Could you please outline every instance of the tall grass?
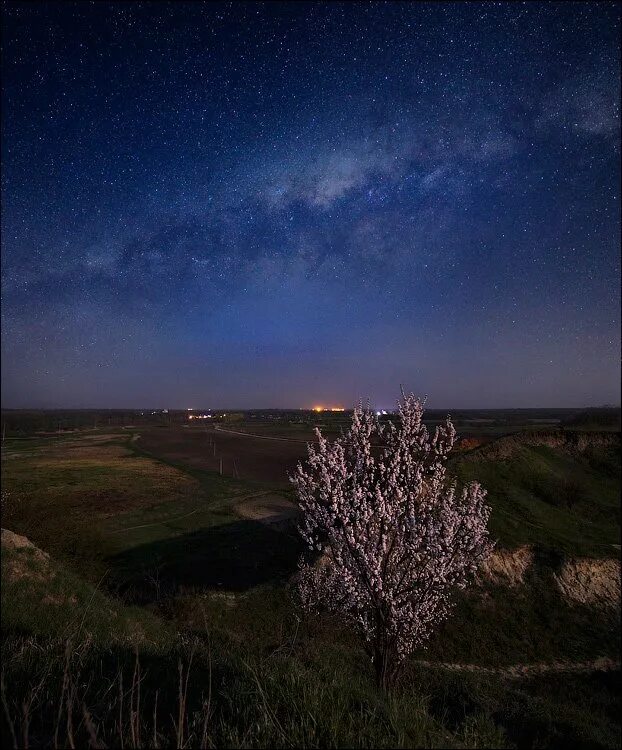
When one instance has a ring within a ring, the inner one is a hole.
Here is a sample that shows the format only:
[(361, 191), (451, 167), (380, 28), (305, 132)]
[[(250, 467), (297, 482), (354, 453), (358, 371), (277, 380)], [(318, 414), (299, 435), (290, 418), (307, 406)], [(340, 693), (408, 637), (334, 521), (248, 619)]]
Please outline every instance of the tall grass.
[(291, 748), (346, 747), (377, 748), (438, 747), (581, 747), (600, 748), (619, 747), (619, 726), (616, 719), (619, 700), (619, 673), (564, 677), (549, 676), (525, 680), (506, 680), (488, 675), (458, 674), (411, 665), (407, 680), (390, 696), (379, 694), (370, 676), (325, 666), (321, 674), (286, 652), (269, 657), (225, 653), (213, 648), (206, 637), (184, 638), (171, 651), (151, 654), (119, 649), (101, 649), (95, 643), (37, 639), (14, 635), (5, 643), (1, 681), (2, 713), (2, 739), (7, 747), (215, 748), (266, 747)]

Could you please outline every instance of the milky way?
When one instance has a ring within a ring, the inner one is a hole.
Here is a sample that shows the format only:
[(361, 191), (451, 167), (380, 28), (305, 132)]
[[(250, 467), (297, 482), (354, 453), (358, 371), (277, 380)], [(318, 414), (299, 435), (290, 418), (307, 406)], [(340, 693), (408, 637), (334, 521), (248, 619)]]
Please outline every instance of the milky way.
[(619, 402), (620, 289), (619, 6), (613, 3), (79, 3), (4, 3), (2, 105), (2, 404), (6, 407), (299, 407), (319, 402), (351, 404), (360, 396), (389, 407), (401, 384), (429, 397), (431, 407), (575, 406)]

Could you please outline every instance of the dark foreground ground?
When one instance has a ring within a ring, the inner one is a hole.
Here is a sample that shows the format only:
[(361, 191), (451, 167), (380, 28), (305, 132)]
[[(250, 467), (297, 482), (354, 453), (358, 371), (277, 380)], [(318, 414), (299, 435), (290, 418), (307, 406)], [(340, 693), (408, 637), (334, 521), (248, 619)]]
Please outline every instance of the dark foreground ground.
[[(3, 444), (3, 527), (26, 537), (36, 546), (2, 534), (2, 738), (9, 746), (176, 747), (619, 747), (619, 496), (620, 482), (619, 433), (562, 431), (550, 424), (535, 434), (496, 439), (480, 434), (482, 444), (455, 456), (451, 470), (464, 479), (479, 478), (489, 490), (492, 530), (499, 543), (494, 562), (469, 592), (458, 598), (454, 616), (440, 627), (426, 649), (409, 660), (404, 677), (390, 697), (378, 692), (360, 643), (330, 618), (301, 616), (290, 585), (301, 549), (291, 515), (291, 494), (283, 474), (304, 454), (304, 443), (252, 438), (179, 425), (122, 426), (29, 439), (9, 438)], [(220, 427), (296, 439), (311, 426), (254, 422)]]

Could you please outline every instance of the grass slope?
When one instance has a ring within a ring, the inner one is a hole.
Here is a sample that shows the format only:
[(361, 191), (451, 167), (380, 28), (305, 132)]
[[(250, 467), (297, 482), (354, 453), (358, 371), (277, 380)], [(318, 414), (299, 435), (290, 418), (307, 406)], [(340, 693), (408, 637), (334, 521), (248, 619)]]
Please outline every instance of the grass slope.
[[(403, 681), (391, 697), (379, 694), (360, 644), (328, 617), (301, 617), (286, 583), (298, 558), (299, 544), (292, 533), (236, 517), (234, 507), (241, 497), (258, 491), (255, 485), (160, 462), (116, 438), (114, 443), (41, 446), (5, 462), (4, 486), (18, 499), (3, 506), (3, 524), (28, 535), (53, 556), (45, 562), (34, 550), (2, 550), (3, 698), (2, 739), (10, 744), (37, 746), (75, 746), (248, 747), (619, 747), (619, 673), (551, 674), (515, 679), (501, 673), (452, 673), (443, 666), (448, 662), (501, 668), (518, 663), (582, 661), (618, 655), (619, 619), (615, 611), (568, 604), (552, 584), (552, 575), (563, 554), (615, 555), (610, 527), (620, 523), (612, 498), (619, 485), (619, 460), (607, 448), (575, 454), (558, 447), (520, 444), (503, 458), (482, 450), (453, 463), (462, 479), (477, 478), (490, 490), (493, 532), (506, 547), (529, 542), (537, 547), (536, 563), (520, 588), (488, 585), (459, 598), (454, 616), (438, 630), (426, 651), (410, 662)], [(560, 494), (569, 476), (585, 490), (579, 493)]]
[(492, 507), (491, 530), (503, 546), (510, 547), (529, 544), (570, 556), (619, 557), (620, 521), (620, 455), (618, 438), (617, 443), (573, 452), (563, 446), (553, 447), (532, 442), (517, 441), (512, 450), (497, 454), (494, 443), (475, 450), (453, 462), (452, 468), (461, 481), (477, 480), (487, 489), (489, 501)]
[(172, 642), (176, 631), (145, 608), (130, 607), (107, 595), (103, 586), (94, 586), (71, 570), (43, 553), (35, 547), (11, 548), (2, 542), (2, 579), (1, 583), (2, 625), (3, 633), (26, 633), (33, 636), (65, 640), (83, 640), (94, 641), (103, 646), (118, 645), (129, 647), (151, 648)]

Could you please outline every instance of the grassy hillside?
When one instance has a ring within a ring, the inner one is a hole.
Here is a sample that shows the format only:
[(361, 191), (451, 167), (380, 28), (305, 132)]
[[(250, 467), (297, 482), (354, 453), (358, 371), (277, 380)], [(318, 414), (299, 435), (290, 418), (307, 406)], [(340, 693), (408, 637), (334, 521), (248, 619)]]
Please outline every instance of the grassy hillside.
[(566, 555), (604, 557), (619, 557), (620, 525), (620, 435), (553, 435), (546, 433), (540, 435), (521, 435), (499, 440), (458, 457), (451, 466), (461, 481), (478, 480), (488, 490), (488, 498), (493, 510), (491, 521), (492, 532), (504, 546), (513, 547), (523, 544), (531, 544)]
[[(65, 640), (83, 640), (94, 641), (103, 646), (120, 645), (130, 648), (142, 648), (170, 643), (176, 632), (147, 609), (129, 606), (107, 595), (101, 579), (98, 586), (92, 584), (33, 545), (15, 546), (12, 542), (15, 536), (3, 529), (2, 538), (2, 625), (4, 633), (27, 633), (32, 636)], [(17, 537), (21, 542), (25, 537)]]
[[(532, 594), (527, 613), (512, 625), (512, 618), (521, 610), (514, 597), (489, 589), (496, 606), (462, 603), (450, 629), (439, 632), (422, 665), (414, 659), (401, 685), (390, 699), (377, 692), (361, 650), (344, 631), (320, 617), (300, 622), (287, 591), (267, 585), (239, 594), (182, 595), (149, 608), (134, 608), (98, 591), (53, 562), (43, 563), (34, 550), (3, 551), (3, 665), (8, 711), (16, 736), (24, 729), (24, 705), (28, 706), (29, 744), (58, 735), (60, 746), (92, 740), (112, 746), (138, 744), (140, 736), (152, 744), (154, 726), (159, 746), (249, 747), (471, 747), (617, 746), (616, 683), (607, 671), (582, 674), (535, 674), (516, 679), (499, 672), (451, 672), (442, 665), (456, 658), (474, 664), (525, 658), (529, 661), (572, 656), (566, 646), (587, 632), (591, 641), (577, 657), (616, 652), (612, 629), (608, 650), (595, 624), (607, 620), (581, 613), (574, 631), (564, 630), (553, 653), (544, 635), (554, 623), (556, 633), (573, 621), (572, 611), (538, 621), (555, 603), (550, 598), (538, 609)], [(504, 636), (506, 655), (494, 654), (500, 638), (490, 639), (495, 629)], [(16, 560), (19, 568), (28, 585), (15, 586)], [(10, 743), (10, 726), (4, 717), (3, 738)], [(522, 629), (522, 645), (513, 643)]]
[[(616, 607), (570, 600), (556, 582), (567, 555), (616, 556), (609, 525), (620, 525), (612, 495), (619, 486), (619, 461), (608, 446), (586, 451), (533, 443), (495, 444), (468, 453), (453, 464), (463, 478), (477, 477), (490, 491), (493, 531), (505, 548), (534, 544), (530, 565), (514, 577), (512, 552), (508, 578), (488, 576), (458, 599), (454, 616), (440, 627), (427, 648), (410, 660), (404, 679), (390, 698), (378, 692), (360, 644), (328, 617), (301, 617), (288, 583), (296, 564), (300, 545), (292, 529), (241, 518), (236, 511), (242, 498), (268, 493), (256, 485), (164, 463), (134, 450), (136, 444), (113, 435), (108, 440), (33, 446), (3, 461), (3, 525), (30, 537), (40, 549), (2, 544), (3, 740), (33, 746), (56, 745), (195, 747), (619, 747), (619, 672), (610, 671), (618, 657), (620, 628)], [(569, 504), (559, 492), (568, 476), (584, 483)]]

